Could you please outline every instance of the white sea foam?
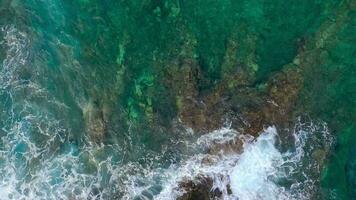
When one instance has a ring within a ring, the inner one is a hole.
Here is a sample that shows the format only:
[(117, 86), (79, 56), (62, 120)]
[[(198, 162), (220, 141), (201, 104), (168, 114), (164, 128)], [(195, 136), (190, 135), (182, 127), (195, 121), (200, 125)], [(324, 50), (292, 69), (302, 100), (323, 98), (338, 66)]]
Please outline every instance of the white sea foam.
[[(193, 156), (180, 166), (174, 166), (166, 172), (167, 181), (164, 184), (164, 190), (154, 199), (174, 199), (185, 193), (178, 186), (181, 181), (194, 180), (201, 176), (210, 177), (213, 181), (213, 186), (211, 190), (219, 189), (222, 193), (221, 199), (260, 200), (258, 199), (269, 200), (310, 199), (313, 194), (317, 192), (318, 176), (313, 177), (314, 174), (320, 173), (320, 163), (313, 158), (313, 152), (318, 149), (327, 152), (333, 141), (324, 123), (314, 123), (310, 122), (303, 124), (299, 120), (294, 129), (291, 133), (294, 137), (294, 141), (290, 143), (291, 148), (283, 153), (277, 145), (279, 138), (275, 127), (270, 127), (263, 131), (260, 136), (253, 140), (249, 137), (243, 136), (232, 130), (225, 129), (211, 133), (202, 137), (198, 141), (205, 140), (209, 138), (205, 144), (211, 144), (215, 140), (222, 141), (222, 136), (227, 135), (225, 142), (230, 140), (243, 139), (243, 152), (240, 154), (232, 154), (224, 155), (224, 153), (210, 157), (212, 161), (207, 164), (202, 161), (210, 155), (204, 154), (198, 154)], [(230, 187), (232, 194), (228, 194), (228, 187)], [(234, 134), (237, 137), (229, 137)], [(282, 183), (287, 180), (289, 183)]]
[(235, 167), (233, 167), (230, 173), (232, 194), (242, 200), (264, 199), (268, 200), (281, 199), (287, 199), (291, 196), (286, 192), (284, 187), (280, 187), (273, 182), (273, 178), (277, 179), (280, 173), (279, 168), (283, 165), (284, 161), (283, 155), (275, 146), (277, 134), (275, 127), (270, 127), (264, 131), (253, 143), (245, 144), (244, 151), (241, 155)]
[[(2, 176), (0, 184), (0, 195), (9, 199), (66, 199), (70, 198), (81, 199), (109, 199), (111, 195), (118, 193), (120, 199), (132, 199), (136, 198), (164, 200), (175, 199), (185, 193), (184, 189), (179, 187), (179, 183), (191, 180), (195, 181), (199, 177), (210, 177), (213, 181), (211, 191), (220, 190), (222, 194), (221, 199), (237, 199), (244, 200), (267, 199), (309, 199), (316, 186), (316, 182), (309, 173), (318, 169), (318, 162), (312, 160), (313, 150), (327, 148), (331, 145), (332, 139), (324, 125), (310, 123), (306, 124), (298, 123), (292, 133), (296, 139), (290, 144), (294, 147), (282, 153), (276, 143), (280, 142), (276, 129), (272, 127), (267, 128), (260, 136), (255, 139), (251, 136), (244, 136), (233, 130), (226, 128), (205, 135), (186, 145), (194, 150), (195, 154), (189, 155), (181, 162), (174, 164), (167, 168), (154, 168), (146, 167), (134, 162), (123, 164), (113, 164), (110, 157), (100, 159), (96, 156), (105, 147), (91, 144), (76, 154), (77, 150), (72, 148), (67, 153), (40, 160), (42, 164), (31, 173), (32, 178), (28, 182), (18, 178), (19, 173), (16, 169), (15, 160), (7, 160), (6, 177)], [(213, 154), (209, 154), (204, 150), (236, 140), (242, 141), (243, 149), (240, 153), (225, 152), (223, 150)], [(80, 159), (85, 154), (95, 167), (95, 172), (86, 173), (82, 170), (84, 162)], [(291, 184), (283, 184), (279, 182), (286, 178)], [(32, 153), (41, 152), (33, 145)], [(117, 146), (112, 149), (125, 150)], [(153, 162), (157, 162), (160, 158), (153, 158)], [(29, 155), (28, 159), (36, 158)], [(31, 144), (31, 141), (26, 141), (26, 144)], [(92, 192), (96, 187), (98, 192)], [(22, 130), (21, 125), (17, 131)]]
[[(112, 187), (100, 189), (111, 180), (102, 180), (114, 174), (118, 174), (119, 167), (112, 162), (109, 154), (103, 158), (96, 154), (102, 154), (103, 148), (112, 148), (112, 154), (122, 150), (119, 146), (113, 148), (108, 145), (104, 146), (90, 143), (90, 141), (84, 142), (86, 146), (77, 147), (68, 143), (68, 132), (63, 123), (46, 110), (46, 106), (40, 107), (31, 99), (42, 99), (49, 103), (53, 102), (57, 106), (63, 107), (48, 92), (45, 88), (41, 86), (42, 67), (29, 62), (30, 49), (30, 40), (25, 32), (19, 30), (13, 25), (0, 27), (3, 37), (0, 44), (5, 52), (5, 57), (1, 64), (0, 73), (0, 92), (1, 98), (0, 115), (8, 121), (3, 122), (0, 132), (0, 199), (5, 200), (9, 199), (23, 200), (80, 199), (91, 199), (104, 193), (110, 191)], [(19, 75), (26, 67), (32, 75), (30, 80), (23, 81)], [(85, 168), (87, 163), (91, 164), (92, 171), (87, 172)], [(71, 148), (63, 151), (63, 145), (67, 145)], [(93, 192), (97, 187), (100, 192)]]
[(0, 72), (1, 73), (0, 80), (0, 87), (3, 89), (9, 86), (13, 82), (16, 77), (15, 72), (17, 68), (26, 64), (27, 59), (29, 55), (27, 48), (29, 42), (27, 36), (24, 32), (19, 31), (12, 25), (9, 25), (0, 27), (0, 31), (3, 33), (4, 37), (2, 43), (6, 49), (6, 57), (2, 62), (2, 66)]

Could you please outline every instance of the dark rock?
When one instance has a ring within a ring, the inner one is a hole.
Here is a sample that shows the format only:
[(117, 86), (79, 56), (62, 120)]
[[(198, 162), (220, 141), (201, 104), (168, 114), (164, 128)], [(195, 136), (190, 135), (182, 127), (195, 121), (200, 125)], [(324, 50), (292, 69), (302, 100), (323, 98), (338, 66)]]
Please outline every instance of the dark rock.
[(213, 192), (211, 189), (213, 185), (213, 180), (209, 177), (200, 176), (200, 177), (195, 180), (191, 180), (184, 182), (179, 183), (179, 188), (183, 189), (186, 192), (181, 196), (176, 199), (178, 200), (208, 200), (213, 199), (219, 197), (221, 197), (222, 193), (222, 192), (217, 189), (216, 188)]

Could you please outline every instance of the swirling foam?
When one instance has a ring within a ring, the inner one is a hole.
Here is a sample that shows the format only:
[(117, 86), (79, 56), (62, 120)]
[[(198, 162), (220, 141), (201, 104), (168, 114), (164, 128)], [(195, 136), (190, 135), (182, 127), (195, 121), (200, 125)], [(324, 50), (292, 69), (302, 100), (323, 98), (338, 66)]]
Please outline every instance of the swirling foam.
[[(299, 120), (291, 134), (293, 135), (294, 139), (290, 144), (291, 148), (284, 152), (280, 151), (280, 141), (275, 127), (270, 127), (265, 130), (256, 138), (240, 135), (233, 130), (225, 129), (203, 136), (204, 140), (211, 138), (204, 144), (209, 144), (216, 139), (219, 141), (226, 134), (230, 135), (235, 134), (234, 140), (238, 139), (243, 140), (243, 152), (240, 154), (227, 154), (222, 151), (220, 155), (214, 155), (214, 162), (207, 164), (203, 163), (208, 154), (199, 154), (195, 155), (180, 166), (172, 167), (167, 174), (168, 179), (163, 190), (155, 199), (175, 199), (186, 192), (177, 186), (181, 181), (193, 180), (202, 175), (210, 177), (213, 181), (212, 192), (217, 188), (222, 192), (221, 199), (234, 199), (249, 200), (264, 199), (268, 200), (293, 199), (297, 200), (302, 199), (310, 199), (313, 195), (317, 195), (321, 165), (320, 160), (317, 160), (315, 156), (318, 151), (326, 154), (333, 142), (333, 139), (324, 123), (312, 123), (314, 122), (303, 123)], [(228, 192), (230, 187), (232, 194)], [(232, 138), (226, 137), (227, 141)]]

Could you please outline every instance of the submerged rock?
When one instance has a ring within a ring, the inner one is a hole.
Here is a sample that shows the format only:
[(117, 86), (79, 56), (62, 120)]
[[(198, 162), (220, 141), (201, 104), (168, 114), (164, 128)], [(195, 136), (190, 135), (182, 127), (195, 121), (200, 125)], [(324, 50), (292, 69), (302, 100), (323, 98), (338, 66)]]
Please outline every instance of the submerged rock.
[[(316, 35), (316, 39), (306, 41), (304, 40), (299, 43), (299, 53), (290, 64), (285, 65), (281, 71), (277, 72), (264, 82), (256, 84), (248, 71), (244, 70), (240, 70), (225, 76), (223, 80), (211, 91), (203, 94), (196, 90), (197, 94), (189, 95), (192, 97), (197, 97), (189, 100), (194, 104), (184, 103), (181, 105), (183, 112), (188, 114), (180, 115), (182, 122), (192, 128), (195, 132), (202, 133), (222, 127), (225, 118), (229, 119), (232, 127), (244, 134), (250, 134), (256, 136), (260, 134), (264, 127), (271, 125), (275, 125), (283, 138), (283, 134), (291, 134), (291, 130), (295, 121), (295, 114), (297, 110), (297, 104), (300, 93), (303, 88), (305, 71), (322, 62), (320, 58), (328, 45), (331, 46), (335, 41), (334, 35), (347, 18), (345, 14), (340, 11), (336, 20), (322, 25)], [(198, 199), (217, 199), (221, 198), (222, 192), (217, 189), (213, 190), (213, 181), (211, 177), (201, 175), (192, 180), (187, 180), (179, 183), (179, 187), (185, 193), (177, 199), (181, 200)], [(311, 152), (310, 157), (315, 160), (315, 168), (310, 169), (313, 176), (319, 177), (321, 172), (320, 167), (323, 167), (330, 149), (317, 148)], [(208, 153), (214, 155), (227, 149), (239, 152), (241, 145), (233, 143), (225, 143), (223, 144), (213, 145)], [(230, 70), (232, 65), (238, 65), (237, 60), (226, 61), (225, 69)], [(217, 161), (208, 156), (202, 161), (208, 165)], [(200, 80), (198, 76), (187, 81), (191, 84), (195, 84), (194, 81)], [(348, 9), (344, 6), (340, 6), (340, 10)], [(319, 194), (309, 194), (317, 198)], [(224, 56), (229, 60), (232, 56)], [(194, 123), (196, 119), (200, 123)]]
[(94, 101), (90, 100), (83, 110), (83, 115), (85, 123), (86, 130), (92, 142), (102, 142), (105, 133), (106, 127), (106, 121), (105, 119), (108, 111), (106, 110), (107, 108), (102, 106), (98, 101)]

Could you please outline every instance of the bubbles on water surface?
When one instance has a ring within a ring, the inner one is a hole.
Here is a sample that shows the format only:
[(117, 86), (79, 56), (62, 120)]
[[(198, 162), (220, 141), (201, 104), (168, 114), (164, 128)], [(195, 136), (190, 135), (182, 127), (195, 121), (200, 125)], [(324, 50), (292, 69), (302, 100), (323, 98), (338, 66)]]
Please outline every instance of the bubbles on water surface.
[[(223, 135), (227, 135), (235, 134), (235, 139), (243, 140), (243, 150), (238, 154), (227, 153), (223, 151), (219, 154), (213, 156), (212, 162), (203, 162), (211, 155), (203, 154), (197, 154), (193, 156), (185, 162), (175, 168), (168, 170), (170, 175), (163, 190), (155, 199), (174, 199), (185, 193), (178, 186), (182, 181), (193, 180), (203, 175), (213, 180), (213, 186), (210, 190), (220, 189), (222, 195), (218, 198), (223, 199), (240, 199), (244, 200), (267, 199), (309, 199), (318, 193), (318, 187), (322, 163), (333, 142), (333, 139), (324, 123), (317, 123), (311, 122), (303, 123), (299, 119), (291, 133), (295, 139), (290, 143), (291, 148), (288, 151), (282, 152), (277, 144), (279, 137), (275, 127), (270, 127), (263, 131), (260, 136), (254, 139), (250, 136), (239, 135), (238, 133), (232, 130), (226, 129), (219, 130), (202, 137), (205, 138), (211, 138), (208, 143), (215, 140), (219, 141)], [(232, 138), (227, 137), (227, 141)]]

